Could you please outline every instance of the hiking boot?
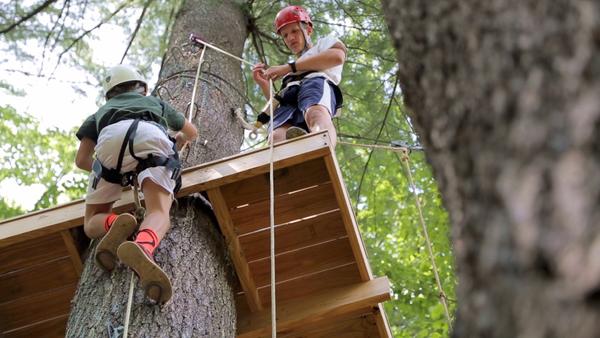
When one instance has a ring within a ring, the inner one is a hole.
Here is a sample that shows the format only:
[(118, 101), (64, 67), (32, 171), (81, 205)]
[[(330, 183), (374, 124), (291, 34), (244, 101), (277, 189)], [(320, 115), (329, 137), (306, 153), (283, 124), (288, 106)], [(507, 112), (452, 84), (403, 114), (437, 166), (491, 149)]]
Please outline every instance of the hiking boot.
[(289, 127), (286, 131), (286, 139), (288, 140), (302, 136), (308, 134), (308, 132), (302, 128), (293, 126), (291, 127)]
[(131, 268), (138, 276), (145, 292), (146, 296), (157, 303), (162, 304), (168, 301), (172, 295), (172, 287), (169, 279), (165, 272), (157, 265), (151, 255), (140, 245), (132, 241), (128, 241), (121, 244), (118, 249), (117, 254), (121, 262)]
[(117, 248), (130, 237), (134, 233), (137, 228), (137, 222), (135, 217), (130, 214), (125, 213), (118, 216), (114, 221), (109, 230), (97, 245), (95, 253), (95, 261), (99, 267), (108, 272), (112, 271), (117, 265)]

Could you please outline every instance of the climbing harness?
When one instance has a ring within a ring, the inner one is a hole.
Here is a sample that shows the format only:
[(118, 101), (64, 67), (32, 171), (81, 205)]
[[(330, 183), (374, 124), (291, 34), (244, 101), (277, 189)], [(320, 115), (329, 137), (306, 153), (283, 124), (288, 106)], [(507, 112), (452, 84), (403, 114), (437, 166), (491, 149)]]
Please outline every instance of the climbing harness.
[[(133, 143), (138, 124), (143, 118), (137, 118), (132, 122), (125, 135), (118, 157), (116, 168), (106, 168), (98, 159), (94, 160), (92, 167), (94, 175), (92, 186), (95, 190), (101, 178), (111, 183), (118, 184), (125, 187), (134, 184), (134, 180), (137, 175), (144, 170), (152, 167), (163, 166), (173, 171), (171, 178), (176, 181), (175, 193), (181, 188), (181, 167), (175, 141), (173, 147), (175, 153), (167, 157), (159, 155), (150, 154), (145, 158), (141, 158), (135, 155), (133, 148)], [(131, 156), (136, 159), (138, 163), (135, 169), (125, 173), (121, 173), (122, 166), (125, 150), (128, 146)]]

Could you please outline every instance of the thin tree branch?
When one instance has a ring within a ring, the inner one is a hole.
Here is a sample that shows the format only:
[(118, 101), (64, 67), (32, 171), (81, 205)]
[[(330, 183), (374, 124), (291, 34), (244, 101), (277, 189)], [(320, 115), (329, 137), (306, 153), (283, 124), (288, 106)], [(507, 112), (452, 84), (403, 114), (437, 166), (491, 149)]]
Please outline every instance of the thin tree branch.
[(124, 53), (121, 59), (120, 63), (122, 64), (128, 52), (128, 51), (132, 44), (141, 26), (143, 19), (148, 8), (152, 2), (154, 0), (147, 0), (139, 17), (134, 31), (132, 34)]
[[(384, 118), (382, 122), (381, 127), (377, 136), (374, 143), (377, 143), (384, 129), (385, 123), (389, 115), (393, 101), (399, 82), (399, 78), (397, 75), (394, 86)], [(357, 191), (356, 204), (357, 202), (355, 209), (358, 210), (358, 205), (360, 198), (361, 190), (364, 179), (365, 178), (367, 169), (373, 153), (373, 149), (369, 152), (369, 156), (363, 170), (360, 181)]]
[(113, 12), (107, 17), (100, 21), (97, 25), (90, 29), (85, 31), (79, 36), (75, 39), (72, 42), (65, 50), (59, 54), (55, 69), (53, 70), (52, 74), (55, 72), (59, 65), (63, 55), (68, 52), (71, 48), (87, 35), (107, 22), (111, 19), (131, 2), (130, 0), (124, 2)]
[(9, 32), (24, 22), (36, 15), (42, 11), (47, 7), (53, 3), (57, 1), (58, 0), (46, 0), (46, 1), (22, 18), (12, 24), (8, 27), (1, 30), (0, 29), (0, 34), (5, 34)]

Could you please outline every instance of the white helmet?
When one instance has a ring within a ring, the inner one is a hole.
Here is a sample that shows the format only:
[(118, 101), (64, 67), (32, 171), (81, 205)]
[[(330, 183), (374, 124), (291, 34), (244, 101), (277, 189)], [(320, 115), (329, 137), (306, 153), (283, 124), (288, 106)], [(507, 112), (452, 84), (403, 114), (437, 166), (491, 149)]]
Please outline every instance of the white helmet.
[(113, 88), (118, 85), (124, 83), (134, 81), (140, 81), (147, 89), (147, 84), (145, 80), (142, 76), (137, 70), (130, 66), (126, 65), (118, 65), (109, 69), (107, 74), (102, 83), (103, 85), (105, 95)]

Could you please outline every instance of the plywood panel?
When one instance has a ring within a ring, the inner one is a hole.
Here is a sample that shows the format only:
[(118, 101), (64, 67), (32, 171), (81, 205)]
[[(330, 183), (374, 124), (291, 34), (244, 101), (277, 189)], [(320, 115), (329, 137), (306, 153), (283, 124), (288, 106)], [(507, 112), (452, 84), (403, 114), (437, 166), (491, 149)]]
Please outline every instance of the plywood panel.
[(224, 199), (219, 188), (208, 190), (208, 195), (213, 205), (214, 210), (219, 223), (220, 228), (226, 240), (228, 249), (241, 285), (244, 291), (249, 306), (252, 311), (257, 311), (261, 309), (261, 305), (259, 300), (256, 286), (249, 268), (248, 263), (243, 254), (237, 237), (233, 231), (233, 225), (229, 214), (227, 211)]
[[(276, 281), (283, 281), (324, 270), (347, 264), (354, 262), (354, 258), (347, 238), (340, 239), (301, 249), (301, 250), (289, 252), (276, 256)], [(268, 285), (270, 282), (270, 259), (262, 259), (249, 264), (257, 287)]]
[[(278, 195), (308, 187), (321, 184), (329, 181), (329, 175), (322, 157), (292, 166), (279, 169), (274, 171), (274, 193)], [(243, 180), (235, 182), (222, 187), (223, 195), (227, 202), (228, 207), (231, 208), (241, 205), (268, 199), (270, 190), (269, 179), (269, 172)]]
[(292, 333), (282, 333), (278, 336), (282, 338), (303, 338), (307, 337), (316, 338), (333, 338), (337, 337), (344, 338), (366, 338), (379, 337), (372, 313), (356, 317), (346, 318), (340, 318), (333, 320), (328, 320), (297, 330)]
[(8, 302), (0, 303), (0, 332), (8, 331), (37, 322), (64, 314), (68, 314), (70, 310), (70, 302), (78, 285), (74, 283), (60, 288), (32, 296)]
[(332, 185), (335, 192), (335, 197), (341, 211), (354, 255), (357, 261), (359, 270), (364, 281), (369, 280), (373, 278), (372, 272), (368, 261), (366, 252), (350, 202), (341, 174), (335, 155), (331, 154), (325, 157), (325, 162), (332, 181)]
[(65, 337), (66, 328), (68, 317), (68, 313), (51, 319), (7, 332), (5, 332), (1, 337), (12, 338), (29, 338), (33, 337), (56, 338), (60, 338)]
[[(276, 298), (278, 303), (287, 301), (293, 299), (305, 297), (323, 290), (334, 288), (357, 283), (361, 281), (360, 275), (355, 263), (351, 263), (346, 265), (308, 275), (303, 276), (299, 278), (279, 283), (276, 288)], [(258, 289), (259, 296), (264, 306), (269, 308), (270, 304), (270, 285)]]
[[(337, 202), (331, 184), (328, 183), (294, 193), (277, 196), (275, 202), (275, 223), (280, 224), (334, 210), (338, 208)], [(239, 235), (245, 234), (269, 226), (270, 221), (269, 217), (270, 203), (269, 199), (257, 203), (251, 204), (243, 208), (236, 208), (230, 211), (231, 217), (234, 224)]]
[[(301, 300), (294, 300), (277, 305), (277, 332), (290, 333), (327, 320), (334, 320), (344, 315), (353, 314), (362, 309), (374, 306), (378, 303), (389, 299), (389, 281), (384, 277), (372, 280), (321, 292)], [(238, 337), (265, 337), (271, 332), (270, 311), (266, 310), (257, 313), (249, 314), (242, 314), (238, 320)]]
[(23, 242), (6, 247), (0, 248), (0, 275), (14, 270), (26, 268), (41, 262), (53, 260), (60, 257), (64, 257), (69, 255), (60, 233), (54, 233), (40, 238)]
[[(275, 250), (276, 254), (334, 239), (346, 236), (344, 225), (339, 210), (322, 214), (315, 217), (296, 222), (284, 224), (276, 227), (275, 232)], [(270, 256), (270, 230), (267, 228), (263, 230), (239, 237), (240, 244), (248, 261), (252, 261)]]
[(18, 299), (26, 296), (61, 287), (68, 284), (77, 283), (79, 275), (75, 270), (70, 257), (64, 257), (9, 273), (0, 275), (0, 303)]

